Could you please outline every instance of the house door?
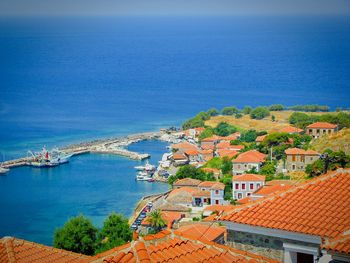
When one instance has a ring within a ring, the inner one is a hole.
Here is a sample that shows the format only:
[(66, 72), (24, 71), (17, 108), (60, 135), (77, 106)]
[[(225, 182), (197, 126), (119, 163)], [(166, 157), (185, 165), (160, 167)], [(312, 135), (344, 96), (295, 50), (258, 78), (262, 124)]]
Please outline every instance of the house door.
[(298, 252), (297, 255), (297, 263), (314, 263), (314, 256), (310, 254), (307, 254)]
[(215, 204), (218, 205), (219, 204), (219, 200), (215, 200)]

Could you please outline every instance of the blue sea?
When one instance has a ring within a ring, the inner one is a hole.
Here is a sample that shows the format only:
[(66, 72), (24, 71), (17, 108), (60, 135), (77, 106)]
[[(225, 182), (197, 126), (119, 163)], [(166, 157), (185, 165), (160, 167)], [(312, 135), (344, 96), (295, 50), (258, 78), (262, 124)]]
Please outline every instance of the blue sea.
[[(198, 112), (213, 107), (220, 108), (233, 105), (240, 107), (247, 105), (254, 106), (281, 103), (285, 105), (306, 104), (324, 104), (332, 107), (350, 107), (350, 17), (265, 17), (243, 16), (239, 17), (80, 17), (0, 18), (0, 161), (25, 156), (28, 150), (40, 150), (42, 146), (52, 147), (99, 138), (112, 137), (177, 125)], [(13, 169), (9, 174), (0, 178), (0, 235), (11, 235), (51, 245), (53, 230), (64, 223), (68, 217), (81, 213), (88, 215), (97, 225), (112, 210), (129, 216), (139, 197), (147, 193), (164, 191), (168, 187), (163, 184), (139, 184), (134, 181), (134, 162), (120, 157), (104, 155), (83, 155), (72, 159), (70, 164), (47, 170), (38, 170), (26, 167)], [(157, 162), (165, 148), (164, 144), (157, 142), (145, 142), (131, 147), (146, 147), (153, 157), (152, 162)]]

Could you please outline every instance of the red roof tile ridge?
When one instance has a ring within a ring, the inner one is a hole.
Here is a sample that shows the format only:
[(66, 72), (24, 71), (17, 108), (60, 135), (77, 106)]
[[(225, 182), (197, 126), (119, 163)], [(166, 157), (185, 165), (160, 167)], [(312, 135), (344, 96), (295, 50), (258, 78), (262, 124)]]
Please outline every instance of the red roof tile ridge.
[(15, 238), (11, 237), (5, 237), (1, 239), (1, 240), (4, 245), (6, 249), (7, 257), (10, 263), (11, 262), (16, 262), (16, 259), (13, 244)]
[(214, 248), (222, 253), (229, 252), (231, 255), (235, 256), (235, 254), (238, 254), (242, 256), (248, 257), (251, 259), (260, 259), (267, 262), (275, 263), (279, 262), (279, 261), (268, 258), (246, 251), (233, 248), (232, 248), (228, 246), (216, 243), (212, 241), (209, 241), (201, 239), (197, 239), (195, 240), (181, 236), (182, 238), (187, 239), (187, 241), (196, 243), (212, 249)]
[[(350, 169), (349, 168), (345, 169), (341, 168), (335, 171), (330, 171), (327, 173), (319, 176), (310, 180), (300, 183), (296, 184), (295, 187), (283, 190), (277, 192), (262, 198), (260, 198), (251, 202), (237, 206), (237, 208), (234, 208), (233, 211), (240, 211), (251, 207), (261, 203), (273, 200), (277, 197), (282, 196), (283, 196), (288, 193), (298, 191), (296, 190), (302, 189), (306, 187), (311, 184), (314, 184), (318, 182), (324, 181), (332, 177), (334, 177), (344, 172), (350, 173)], [(230, 213), (224, 213), (216, 220), (219, 220), (229, 214)]]
[(134, 255), (136, 256), (137, 260), (137, 262), (151, 262), (149, 252), (148, 254), (148, 249), (145, 244), (144, 242), (140, 241), (136, 241), (133, 247)]
[[(92, 257), (83, 254), (70, 251), (62, 249), (60, 249), (48, 246), (30, 241), (25, 240), (13, 237), (4, 237), (0, 239), (0, 241), (6, 246), (8, 253), (9, 257), (12, 257), (12, 253), (16, 253), (14, 251), (14, 243), (21, 243), (21, 245), (26, 244), (37, 248), (44, 249), (48, 251), (60, 252), (61, 254), (73, 256), (80, 257), (84, 259), (89, 259)], [(15, 258), (15, 254), (13, 254), (13, 258)]]
[(101, 258), (112, 255), (117, 252), (122, 252), (124, 250), (130, 251), (129, 250), (131, 247), (131, 242), (129, 242), (125, 244), (108, 250), (95, 255), (95, 256), (92, 257), (92, 259), (96, 259)]

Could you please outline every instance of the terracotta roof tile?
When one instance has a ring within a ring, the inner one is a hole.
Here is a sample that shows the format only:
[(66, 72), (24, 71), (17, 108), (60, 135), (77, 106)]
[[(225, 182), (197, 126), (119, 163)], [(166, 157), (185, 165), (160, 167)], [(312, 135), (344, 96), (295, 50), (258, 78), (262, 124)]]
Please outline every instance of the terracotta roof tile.
[(234, 163), (260, 163), (265, 161), (266, 155), (257, 151), (258, 150), (251, 150), (240, 154), (237, 158), (232, 161)]
[(265, 139), (267, 135), (260, 135), (262, 136), (257, 136), (256, 140), (254, 141), (258, 142), (261, 142)]
[(176, 181), (175, 181), (173, 185), (176, 186), (190, 186), (197, 187), (202, 181), (195, 179), (189, 178), (185, 178), (183, 179), (179, 179)]
[(222, 227), (217, 227), (209, 225), (199, 224), (192, 224), (190, 225), (184, 226), (174, 231), (174, 234), (185, 237), (195, 240), (199, 240), (212, 241), (216, 240), (218, 237), (223, 236), (226, 232), (226, 228)]
[(264, 175), (254, 174), (244, 174), (240, 175), (234, 175), (232, 178), (233, 181), (265, 181), (265, 177)]
[(290, 133), (299, 133), (303, 132), (303, 130), (296, 127), (291, 126), (287, 126), (285, 127), (280, 129), (279, 132)]
[(221, 220), (244, 224), (250, 224), (252, 216), (261, 220), (254, 224), (256, 226), (279, 229), (289, 231), (315, 235), (332, 238), (347, 230), (350, 224), (350, 209), (345, 209), (350, 206), (349, 202), (350, 198), (350, 169), (340, 169), (301, 184), (289, 189), (259, 200), (249, 204), (239, 207), (232, 212), (222, 217)]
[(0, 262), (44, 262), (82, 262), (90, 257), (84, 255), (67, 251), (23, 240), (11, 237), (5, 237), (0, 240)]
[(314, 123), (309, 125), (305, 128), (314, 128), (318, 129), (316, 128), (323, 129), (321, 128), (329, 129), (333, 129), (337, 127), (337, 125), (331, 123), (325, 122), (316, 122)]
[(239, 153), (238, 151), (230, 149), (221, 149), (217, 150), (217, 155), (218, 153), (219, 157), (223, 158), (224, 157), (232, 158), (238, 155)]
[(296, 148), (288, 148), (290, 149), (286, 149), (285, 152), (288, 155), (321, 155), (317, 152), (312, 150), (309, 150), (305, 151), (304, 149)]

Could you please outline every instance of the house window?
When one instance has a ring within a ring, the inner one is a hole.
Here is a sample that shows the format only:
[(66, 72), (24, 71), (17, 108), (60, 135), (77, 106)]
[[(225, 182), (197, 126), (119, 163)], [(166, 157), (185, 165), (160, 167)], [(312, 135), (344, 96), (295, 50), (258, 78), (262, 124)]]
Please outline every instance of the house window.
[(326, 133), (326, 130), (323, 130), (323, 133)]
[(296, 166), (294, 165), (292, 165), (292, 170), (295, 170), (296, 168)]
[(219, 194), (219, 190), (215, 190), (215, 194), (218, 195)]
[(320, 131), (321, 130), (317, 129), (316, 133), (320, 133)]
[(242, 186), (242, 190), (245, 190), (246, 186), (243, 182)]
[(239, 183), (236, 183), (235, 185), (235, 189), (238, 190), (239, 188)]
[(219, 200), (215, 200), (215, 204), (218, 205), (219, 204)]
[(313, 159), (313, 157), (310, 157), (310, 161), (314, 160)]
[(309, 133), (312, 133), (312, 129), (309, 129)]
[(247, 193), (247, 196), (250, 196), (251, 194), (252, 193)]
[(329, 135), (331, 132), (331, 130), (328, 130)]
[(238, 193), (237, 197), (238, 199), (242, 199), (242, 193)]
[(250, 183), (250, 189), (253, 190), (254, 188), (254, 184), (252, 183)]
[(257, 186), (257, 188), (260, 188), (260, 183), (258, 183)]
[(203, 202), (207, 202), (207, 199), (205, 198), (204, 197)]

